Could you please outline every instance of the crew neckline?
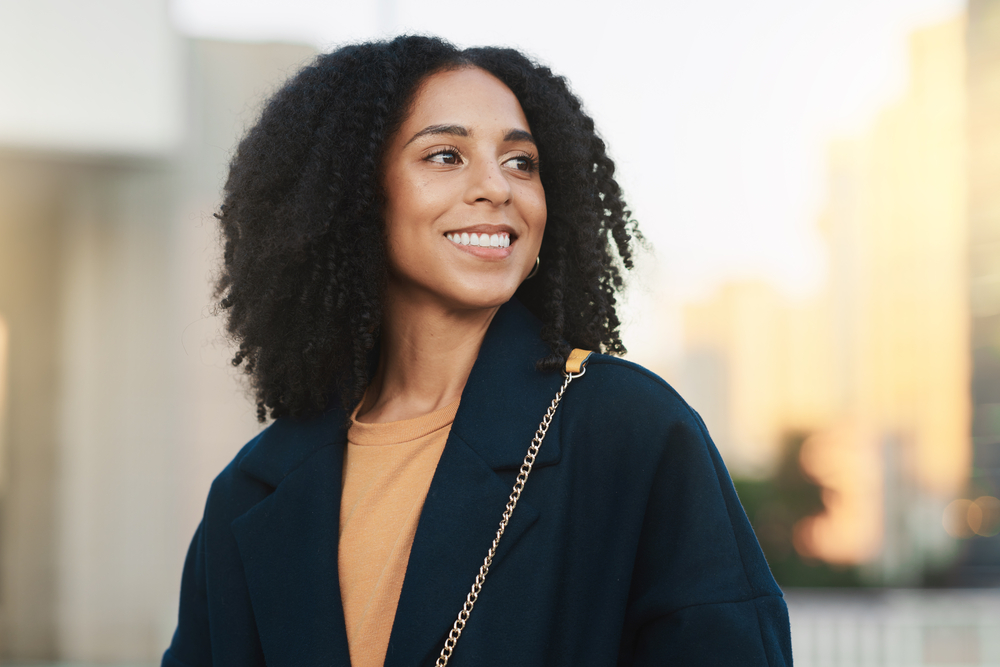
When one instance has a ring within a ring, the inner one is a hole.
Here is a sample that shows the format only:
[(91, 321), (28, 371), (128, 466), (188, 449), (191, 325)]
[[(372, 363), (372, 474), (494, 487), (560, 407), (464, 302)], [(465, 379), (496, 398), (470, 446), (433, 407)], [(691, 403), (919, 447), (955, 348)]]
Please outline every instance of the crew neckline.
[(374, 423), (358, 422), (356, 416), (363, 401), (351, 412), (351, 423), (347, 435), (348, 443), (353, 445), (368, 446), (389, 445), (405, 443), (431, 434), (453, 423), (460, 402), (459, 398), (452, 403), (432, 412), (414, 418), (390, 422)]

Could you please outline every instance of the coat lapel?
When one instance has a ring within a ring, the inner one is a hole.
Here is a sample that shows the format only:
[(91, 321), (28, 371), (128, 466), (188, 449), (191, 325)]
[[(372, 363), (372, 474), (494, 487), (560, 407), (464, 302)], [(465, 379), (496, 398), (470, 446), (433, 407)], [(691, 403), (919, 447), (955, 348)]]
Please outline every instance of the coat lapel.
[(241, 470), (275, 487), (272, 493), (230, 524), (240, 550), (257, 627), (267, 664), (273, 667), (309, 665), (350, 665), (344, 618), (340, 595), (337, 558), (340, 498), (344, 440), (342, 409), (308, 422), (277, 421), (240, 464)]
[[(513, 301), (500, 308), (489, 329), (465, 389), (449, 438), (434, 476), (416, 531), (384, 667), (403, 667), (430, 662), (439, 651), (458, 614), (490, 546), (511, 491), (513, 471), (502, 477), (497, 471), (519, 469), (538, 424), (563, 380), (558, 373), (544, 374), (535, 370), (534, 362), (549, 352), (538, 336), (539, 322), (519, 303)], [(477, 605), (490, 604), (491, 580), (503, 566), (504, 557), (539, 518), (539, 512), (531, 503), (533, 478), (528, 483), (502, 539)], [(557, 424), (552, 425), (536, 460), (535, 469), (556, 463), (561, 458)]]

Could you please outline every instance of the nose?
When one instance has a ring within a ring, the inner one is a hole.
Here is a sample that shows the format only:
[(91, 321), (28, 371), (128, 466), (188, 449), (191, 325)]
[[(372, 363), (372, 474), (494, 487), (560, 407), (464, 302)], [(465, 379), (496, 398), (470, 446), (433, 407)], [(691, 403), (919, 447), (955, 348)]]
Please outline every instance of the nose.
[(470, 176), (470, 181), (467, 193), (467, 199), (469, 203), (485, 201), (495, 206), (505, 205), (509, 201), (511, 194), (511, 187), (499, 164), (494, 160), (479, 160), (469, 172)]

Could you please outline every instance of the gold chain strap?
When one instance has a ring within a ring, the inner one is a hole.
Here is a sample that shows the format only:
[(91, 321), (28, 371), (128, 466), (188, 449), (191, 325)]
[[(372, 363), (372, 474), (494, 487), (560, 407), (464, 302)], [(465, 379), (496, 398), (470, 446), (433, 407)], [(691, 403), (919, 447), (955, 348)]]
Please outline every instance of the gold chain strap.
[(579, 372), (564, 372), (565, 380), (549, 406), (532, 440), (517, 477), (494, 539), (468, 595), (448, 636), (434, 667), (446, 667), (456, 645), (471, 614), (474, 605), (477, 600), (496, 553), (497, 548), (520, 497), (533, 465), (551, 422), (566, 390), (572, 380), (583, 375), (587, 369), (579, 365)]

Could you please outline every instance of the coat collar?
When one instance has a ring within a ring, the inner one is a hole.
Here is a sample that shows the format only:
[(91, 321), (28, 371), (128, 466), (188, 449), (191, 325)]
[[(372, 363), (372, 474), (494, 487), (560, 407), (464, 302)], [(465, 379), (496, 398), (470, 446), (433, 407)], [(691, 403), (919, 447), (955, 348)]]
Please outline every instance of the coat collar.
[[(541, 322), (518, 301), (512, 300), (499, 309), (488, 330), (466, 385), (452, 429), (494, 470), (520, 467), (529, 444), (550, 402), (564, 380), (559, 373), (542, 373), (536, 370), (535, 363), (551, 352), (540, 337)], [(557, 461), (560, 455), (558, 437), (547, 438), (536, 465), (543, 466)]]
[[(539, 335), (541, 324), (523, 305), (514, 300), (500, 307), (489, 328), (469, 378), (419, 520), (385, 663), (386, 667), (418, 664), (439, 650), (486, 553), (510, 492), (510, 482), (495, 471), (520, 467), (533, 434), (562, 380), (560, 374), (537, 372), (535, 362), (549, 352)], [(297, 422), (281, 418), (264, 431), (239, 464), (239, 470), (275, 488), (273, 492), (231, 524), (243, 562), (262, 645), (268, 665), (349, 664), (339, 585), (337, 549), (346, 413), (337, 406), (316, 419)], [(491, 571), (501, 567), (503, 558), (539, 517), (527, 491), (505, 533)], [(560, 457), (558, 422), (552, 425), (534, 467), (556, 464)]]

